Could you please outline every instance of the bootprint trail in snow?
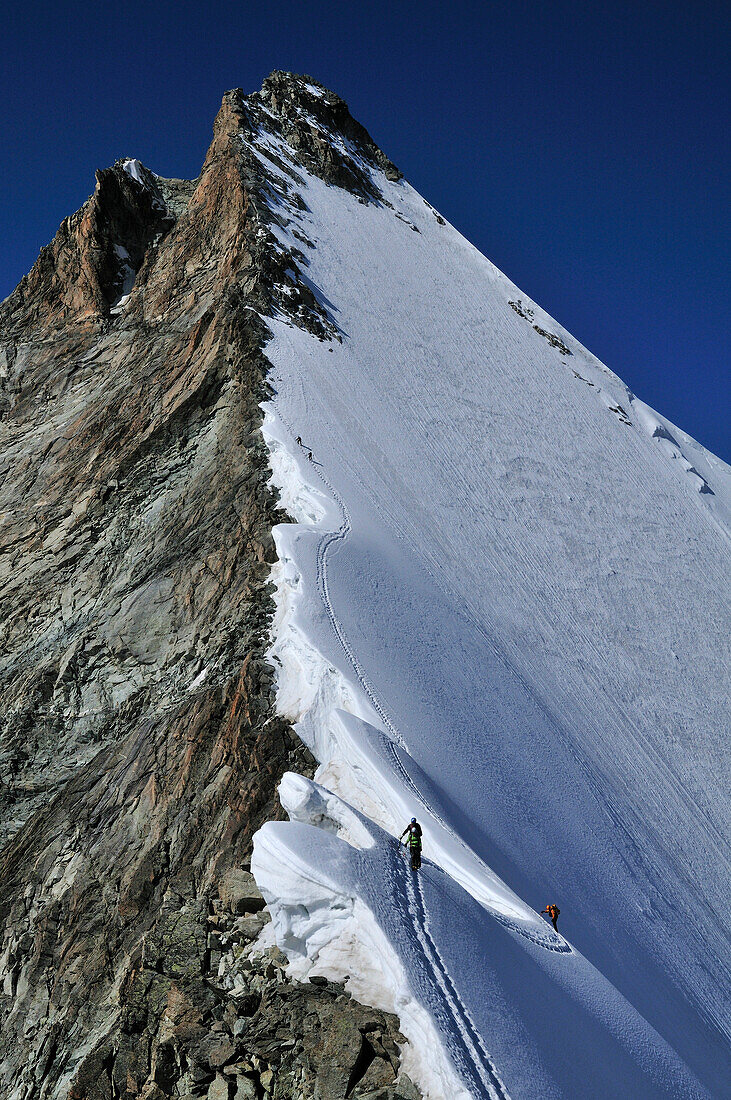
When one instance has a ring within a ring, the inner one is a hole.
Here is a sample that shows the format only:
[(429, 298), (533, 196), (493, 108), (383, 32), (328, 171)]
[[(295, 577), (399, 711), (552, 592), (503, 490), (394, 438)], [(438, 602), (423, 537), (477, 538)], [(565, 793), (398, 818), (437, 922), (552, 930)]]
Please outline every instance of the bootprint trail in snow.
[[(395, 768), (405, 784), (427, 811), (464, 850), (471, 851), (465, 843), (424, 796), (408, 773), (396, 750), (396, 744), (405, 749), (403, 737), (383, 706), (364, 672), (333, 606), (328, 581), (328, 556), (331, 548), (346, 541), (352, 527), (349, 511), (343, 499), (322, 470), (317, 468), (318, 476), (337, 505), (341, 515), (340, 527), (323, 535), (317, 548), (317, 580), (321, 598), (333, 630), (361, 686), (393, 739), (389, 746)], [(471, 1076), (475, 1066), (483, 1086), (488, 1088), (490, 1097), (499, 1100), (507, 1100), (508, 1095), (498, 1077), (497, 1072), (466, 1009), (462, 1003), (428, 929), (425, 903), (420, 883), (418, 887), (418, 900), (410, 882), (413, 901), (408, 908), (414, 918), (415, 928), (422, 944), (425, 959), (438, 986), (442, 991), (450, 1014), (463, 1037), (465, 1055), (469, 1059)], [(561, 937), (549, 938), (523, 927), (519, 923), (491, 909), (490, 914), (506, 928), (545, 950), (560, 953), (571, 953), (572, 949)], [(272, 403), (293, 440), (297, 437), (295, 431), (284, 415), (274, 393)], [(481, 1055), (476, 1052), (475, 1043), (480, 1047)]]
[(402, 736), (388, 715), (369, 682), (351, 646), (344, 629), (335, 612), (330, 595), (327, 575), (328, 553), (331, 547), (338, 543), (343, 543), (352, 529), (350, 515), (343, 499), (319, 468), (318, 475), (337, 503), (342, 515), (342, 523), (339, 530), (325, 535), (318, 546), (317, 561), (317, 579), (323, 602), (334, 631), (363, 689), (391, 735), (401, 747), (406, 747)]
[[(414, 928), (422, 950), (424, 961), (444, 999), (444, 1010), (456, 1027), (460, 1041), (458, 1050), (451, 1051), (463, 1077), (477, 1086), (476, 1097), (489, 1096), (490, 1100), (511, 1100), (458, 993), (428, 928), (428, 920), (421, 884), (405, 872), (407, 900), (406, 907), (414, 922)], [(351, 530), (351, 518), (345, 502), (326, 476), (318, 469), (319, 477), (337, 504), (341, 514), (341, 525), (337, 531), (326, 533), (319, 542), (317, 552), (317, 573), (318, 587), (333, 630), (360, 684), (391, 735), (401, 747), (405, 747), (401, 734), (386, 712), (364, 673), (335, 611), (330, 594), (327, 575), (328, 553), (331, 547), (344, 542)], [(406, 771), (394, 750), (393, 757), (400, 774), (409, 788), (438, 822), (466, 847), (437, 812), (430, 807)], [(272, 401), (292, 440), (296, 438), (295, 431), (283, 415), (275, 396)], [(504, 919), (509, 928), (513, 926)]]
[(446, 1003), (450, 1017), (456, 1025), (463, 1050), (468, 1062), (464, 1064), (459, 1057), (455, 1059), (470, 1079), (474, 1080), (480, 1089), (479, 1096), (485, 1088), (491, 1100), (509, 1100), (509, 1095), (503, 1084), (465, 1005), (456, 988), (429, 928), (429, 922), (421, 882), (418, 875), (411, 875), (405, 871), (409, 901), (409, 910), (414, 920), (415, 929), (426, 960)]

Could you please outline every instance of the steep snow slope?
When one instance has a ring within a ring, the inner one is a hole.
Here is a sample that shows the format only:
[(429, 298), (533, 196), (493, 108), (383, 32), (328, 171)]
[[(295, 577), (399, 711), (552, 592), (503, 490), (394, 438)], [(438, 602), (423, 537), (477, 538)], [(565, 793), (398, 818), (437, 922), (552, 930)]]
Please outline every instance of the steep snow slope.
[[(728, 1055), (728, 769), (724, 736), (727, 726), (730, 469), (633, 397), (615, 376), (509, 282), (410, 187), (362, 164), (387, 201), (369, 204), (306, 173), (285, 141), (261, 130), (258, 143), (263, 165), (291, 188), (294, 165), (300, 203), (274, 197), (282, 247), (302, 249), (301, 273), (337, 328), (339, 339), (323, 341), (279, 319), (269, 319), (275, 398), (267, 408), (266, 432), (283, 504), (298, 522), (277, 530), (279, 704), (321, 761), (318, 787), (304, 792), (288, 779), (283, 800), (299, 823), (266, 825), (257, 839), (253, 869), (273, 908), (280, 939), (301, 972), (350, 973), (352, 984), (400, 1011), (430, 1095), (669, 1096), (724, 1095), (731, 1072)], [(413, 811), (425, 825), (425, 867), (414, 880), (393, 840)], [(560, 904), (563, 940), (536, 915), (548, 900)]]

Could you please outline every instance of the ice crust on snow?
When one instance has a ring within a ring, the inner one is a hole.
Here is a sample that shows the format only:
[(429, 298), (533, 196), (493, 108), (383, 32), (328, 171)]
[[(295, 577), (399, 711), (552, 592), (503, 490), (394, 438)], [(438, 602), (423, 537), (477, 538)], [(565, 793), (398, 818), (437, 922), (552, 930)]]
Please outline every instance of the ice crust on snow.
[[(274, 230), (282, 247), (303, 247), (293, 228), (307, 239), (307, 281), (329, 310), (343, 340), (324, 343), (280, 318), (268, 319), (274, 398), (265, 408), (264, 432), (282, 504), (297, 522), (274, 530), (278, 554), (272, 657), (278, 670), (278, 704), (321, 763), (315, 783), (287, 776), (281, 794), (292, 821), (267, 825), (256, 837), (252, 867), (273, 914), (275, 932), (296, 973), (327, 972), (369, 1001), (399, 1013), (408, 1043), (409, 1072), (429, 1096), (721, 1096), (728, 1077), (727, 867), (728, 786), (724, 739), (728, 658), (729, 468), (633, 396), (616, 376), (519, 291), (408, 186), (373, 176), (394, 207), (365, 204), (296, 167), (305, 204)], [(413, 813), (424, 824), (424, 867), (414, 878), (394, 840)], [(571, 944), (537, 916), (547, 901), (558, 901)], [(296, 159), (279, 137), (261, 134), (261, 156)], [(294, 443), (299, 434), (319, 465)], [(518, 298), (529, 318), (509, 306)]]

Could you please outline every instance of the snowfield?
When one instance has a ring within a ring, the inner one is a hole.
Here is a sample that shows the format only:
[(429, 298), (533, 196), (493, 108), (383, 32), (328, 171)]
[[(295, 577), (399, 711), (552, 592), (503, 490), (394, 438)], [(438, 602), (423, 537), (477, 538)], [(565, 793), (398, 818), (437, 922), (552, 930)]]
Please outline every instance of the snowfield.
[[(291, 821), (266, 824), (256, 837), (252, 868), (273, 915), (275, 934), (295, 974), (346, 978), (353, 995), (399, 1014), (405, 1036), (404, 1068), (432, 1100), (478, 1097), (686, 1097), (729, 1096), (729, 774), (727, 749), (731, 470), (633, 396), (619, 379), (522, 293), (408, 186), (368, 169), (390, 205), (368, 203), (305, 172), (283, 140), (261, 131), (257, 150), (272, 179), (283, 178), (280, 164), (296, 166), (303, 209), (280, 199), (278, 240), (305, 253), (300, 271), (338, 330), (339, 339), (321, 340), (280, 317), (267, 318), (273, 399), (266, 406), (264, 432), (282, 505), (296, 522), (277, 528), (277, 612), (271, 656), (278, 671), (278, 704), (321, 763), (315, 782), (286, 775), (280, 792)], [(424, 865), (415, 875), (396, 839), (413, 813), (424, 826)], [(560, 905), (559, 935), (537, 914), (549, 901)]]

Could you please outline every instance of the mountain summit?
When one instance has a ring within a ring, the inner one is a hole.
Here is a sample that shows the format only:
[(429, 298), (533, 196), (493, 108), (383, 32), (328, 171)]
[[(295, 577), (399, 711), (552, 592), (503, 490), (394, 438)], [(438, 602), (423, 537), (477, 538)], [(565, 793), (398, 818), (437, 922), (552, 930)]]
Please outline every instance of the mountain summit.
[[(275, 71), (256, 93), (226, 92), (199, 178), (168, 181), (129, 157), (98, 173), (95, 190), (0, 308), (2, 745), (0, 1083), (9, 1100), (281, 1096), (396, 1099), (536, 1096), (722, 1096), (728, 1076), (727, 864), (728, 780), (724, 742), (728, 648), (729, 468), (653, 410), (485, 259), (409, 184), (336, 95), (310, 78)], [(413, 872), (395, 839), (413, 815), (423, 826), (423, 865)], [(557, 932), (538, 915), (548, 902), (561, 907)]]

